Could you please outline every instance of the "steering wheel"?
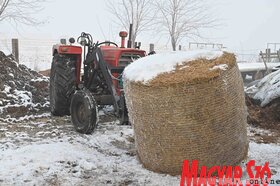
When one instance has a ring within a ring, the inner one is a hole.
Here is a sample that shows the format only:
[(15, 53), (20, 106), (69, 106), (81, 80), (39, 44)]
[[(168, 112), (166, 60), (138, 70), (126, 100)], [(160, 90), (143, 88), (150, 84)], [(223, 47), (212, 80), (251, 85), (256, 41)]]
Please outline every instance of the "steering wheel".
[(104, 42), (98, 43), (94, 46), (97, 47), (104, 44), (109, 44), (110, 45), (111, 44), (117, 47), (119, 46), (115, 43), (110, 41), (106, 41)]

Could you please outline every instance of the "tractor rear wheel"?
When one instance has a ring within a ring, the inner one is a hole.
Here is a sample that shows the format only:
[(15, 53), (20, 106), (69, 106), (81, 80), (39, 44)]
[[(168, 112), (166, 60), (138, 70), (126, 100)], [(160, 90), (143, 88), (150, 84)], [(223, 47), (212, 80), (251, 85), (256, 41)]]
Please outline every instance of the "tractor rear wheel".
[(70, 113), (70, 109), (71, 97), (75, 91), (76, 89), (76, 69), (75, 67), (76, 61), (75, 57), (67, 55), (63, 55), (55, 54), (53, 58), (50, 77), (50, 101), (51, 113), (56, 116), (60, 116), (69, 115)]
[(98, 113), (97, 105), (94, 98), (90, 92), (86, 90), (78, 90), (80, 91), (76, 91), (72, 98), (70, 109), (71, 113), (71, 119), (74, 126), (76, 130), (77, 131), (83, 134), (91, 134), (94, 130), (97, 124), (98, 118), (98, 116), (97, 111)]

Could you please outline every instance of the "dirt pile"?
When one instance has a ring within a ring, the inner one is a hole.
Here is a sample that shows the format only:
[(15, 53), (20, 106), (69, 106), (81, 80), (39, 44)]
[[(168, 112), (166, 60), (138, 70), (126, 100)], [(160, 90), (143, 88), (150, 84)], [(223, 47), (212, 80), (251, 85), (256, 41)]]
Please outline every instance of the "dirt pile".
[(274, 100), (268, 105), (264, 107), (260, 107), (260, 101), (254, 99), (248, 96), (246, 96), (246, 103), (248, 110), (248, 123), (251, 125), (264, 128), (267, 129), (275, 129), (280, 131), (280, 114), (279, 116), (280, 110), (280, 100), (279, 98)]
[(50, 76), (51, 69), (46, 69), (48, 70), (39, 71), (39, 73), (47, 77), (51, 77)]
[(10, 120), (14, 118), (18, 118), (23, 117), (27, 115), (38, 115), (44, 113), (49, 110), (48, 86), (49, 82), (48, 78), (28, 68), (24, 65), (19, 64), (15, 62), (12, 56), (7, 56), (2, 52), (0, 50), (0, 120)]
[(279, 116), (280, 110), (280, 71), (276, 71), (269, 74), (259, 81), (251, 84), (251, 85), (245, 88), (246, 98), (246, 102), (248, 109), (249, 116), (248, 117), (248, 122), (249, 124), (267, 129), (277, 129), (280, 133), (280, 114)]

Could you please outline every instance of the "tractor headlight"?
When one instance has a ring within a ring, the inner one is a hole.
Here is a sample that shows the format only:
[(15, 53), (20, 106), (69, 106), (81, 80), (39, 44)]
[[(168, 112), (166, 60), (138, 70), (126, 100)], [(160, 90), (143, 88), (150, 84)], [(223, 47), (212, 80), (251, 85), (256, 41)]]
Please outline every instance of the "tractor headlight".
[(71, 44), (75, 43), (75, 40), (72, 36), (69, 40), (69, 41)]
[(84, 37), (80, 37), (80, 44), (83, 46), (87, 45), (86, 44), (86, 38)]

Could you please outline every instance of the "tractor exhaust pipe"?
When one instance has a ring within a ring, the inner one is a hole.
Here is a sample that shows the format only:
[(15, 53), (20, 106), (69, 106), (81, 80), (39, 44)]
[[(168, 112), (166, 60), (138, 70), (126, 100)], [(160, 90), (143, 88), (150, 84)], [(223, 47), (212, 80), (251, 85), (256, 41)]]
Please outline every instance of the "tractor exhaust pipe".
[(127, 45), (127, 48), (132, 48), (132, 34), (133, 24), (130, 24), (129, 31), (129, 37)]
[(128, 33), (124, 31), (121, 31), (119, 34), (119, 35), (121, 38), (121, 48), (125, 48), (125, 38), (127, 37)]

